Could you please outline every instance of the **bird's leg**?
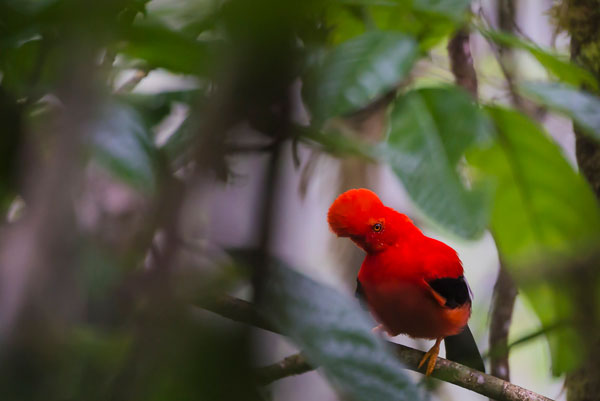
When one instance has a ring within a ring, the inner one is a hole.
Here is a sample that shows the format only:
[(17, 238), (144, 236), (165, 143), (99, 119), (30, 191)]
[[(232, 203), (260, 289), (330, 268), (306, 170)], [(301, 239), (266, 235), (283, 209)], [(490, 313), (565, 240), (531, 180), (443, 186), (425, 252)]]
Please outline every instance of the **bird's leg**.
[(425, 354), (418, 365), (419, 370), (423, 364), (429, 359), (426, 370), (425, 375), (428, 376), (433, 372), (437, 359), (439, 352), (440, 344), (443, 338), (437, 338), (435, 343), (431, 349)]

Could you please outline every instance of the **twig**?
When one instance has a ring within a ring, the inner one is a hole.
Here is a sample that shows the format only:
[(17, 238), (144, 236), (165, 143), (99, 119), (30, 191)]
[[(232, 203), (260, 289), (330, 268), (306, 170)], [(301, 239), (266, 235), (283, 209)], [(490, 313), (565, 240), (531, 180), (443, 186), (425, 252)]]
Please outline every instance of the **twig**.
[[(542, 327), (541, 328), (523, 336), (506, 345), (503, 349), (510, 350), (513, 348), (521, 345), (535, 339), (540, 336), (544, 335), (552, 331), (564, 326), (568, 323), (564, 321), (558, 321), (558, 322)], [(499, 352), (503, 352), (502, 348), (500, 350), (494, 347), (490, 347), (488, 351), (484, 352), (482, 357), (485, 359), (489, 358)]]
[[(510, 380), (508, 337), (517, 291), (515, 284), (501, 260), (500, 260), (497, 280), (494, 289), (490, 318), (490, 329), (489, 338), (490, 348), (495, 351), (490, 354), (490, 362), (491, 374), (505, 380)], [(496, 57), (508, 84), (512, 101), (515, 106), (525, 111), (523, 100), (516, 92), (511, 71), (502, 63), (506, 59), (512, 62), (512, 51), (506, 47), (500, 46)], [(514, 0), (502, 0), (497, 3), (499, 29), (511, 32), (516, 28), (515, 17), (516, 10)]]
[(287, 357), (277, 363), (256, 369), (255, 373), (256, 375), (256, 379), (259, 385), (267, 385), (273, 382), (290, 376), (302, 374), (311, 371), (315, 369), (306, 361), (304, 356), (300, 353), (297, 353)]
[(115, 91), (116, 94), (122, 94), (131, 92), (143, 79), (147, 77), (151, 69), (149, 68), (143, 69), (137, 69), (133, 76), (125, 82), (118, 88)]
[[(522, 112), (531, 117), (538, 119), (543, 110), (529, 103), (519, 94), (513, 73), (511, 68), (508, 66), (506, 61), (510, 58), (510, 52), (508, 48), (496, 45), (487, 35), (482, 35), (488, 44), (497, 62), (506, 81), (509, 94), (513, 105)], [(485, 25), (488, 29), (491, 25), (482, 11), (480, 13), (481, 20)]]
[[(508, 358), (509, 350), (507, 344), (514, 303), (517, 293), (515, 285), (501, 263), (497, 282), (494, 288), (494, 295), (491, 313), (490, 336), (490, 346), (495, 352), (490, 354), (491, 366), (491, 374), (504, 380), (510, 380)], [(448, 45), (448, 50), (452, 71), (455, 77), (457, 85), (464, 87), (476, 100), (478, 95), (477, 91), (478, 85), (469, 44), (469, 32), (463, 28), (456, 32)], [(503, 25), (507, 25), (507, 20), (513, 21), (514, 15), (508, 15), (515, 10), (511, 0), (505, 0), (499, 4), (503, 12), (500, 19)], [(513, 101), (518, 101), (512, 78), (508, 70), (503, 66), (500, 53), (497, 57), (509, 87)]]
[[(442, 358), (438, 358), (432, 377), (464, 388), (494, 399), (498, 401), (551, 401), (551, 399), (498, 378), (476, 371), (465, 366)], [(227, 318), (278, 333), (260, 314), (251, 303), (230, 297), (222, 297), (215, 301), (203, 303), (199, 306)], [(264, 384), (290, 375), (303, 373), (314, 369), (316, 367), (309, 365), (302, 355), (294, 355), (279, 363), (280, 369), (273, 365), (259, 370), (260, 379)], [(418, 371), (417, 366), (424, 354), (423, 352), (400, 344), (390, 343), (394, 349), (400, 361), (410, 370)], [(271, 376), (265, 377), (267, 371)]]
[(495, 351), (490, 353), (490, 358), (491, 374), (505, 380), (510, 380), (509, 358), (508, 337), (517, 291), (515, 284), (503, 265), (500, 262), (498, 277), (494, 289), (493, 301), (491, 309), (491, 318), (489, 338), (490, 348)]

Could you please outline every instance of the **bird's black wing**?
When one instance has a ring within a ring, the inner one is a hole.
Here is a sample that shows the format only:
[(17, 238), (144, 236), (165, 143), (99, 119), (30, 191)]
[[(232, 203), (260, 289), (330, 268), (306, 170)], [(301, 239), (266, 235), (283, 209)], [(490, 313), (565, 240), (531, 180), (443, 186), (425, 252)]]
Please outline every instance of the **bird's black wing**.
[(445, 306), (452, 309), (459, 307), (463, 305), (471, 300), (469, 288), (464, 276), (461, 276), (457, 278), (441, 278), (432, 280), (427, 282), (429, 286), (446, 300)]
[[(473, 336), (468, 326), (465, 326), (462, 332), (453, 336), (449, 336), (444, 339), (446, 350), (446, 358), (485, 373), (485, 366)], [(466, 303), (471, 301), (470, 290), (467, 282), (463, 275), (457, 278), (442, 278), (429, 281), (428, 283), (433, 290), (445, 298), (446, 302), (444, 306), (452, 309), (460, 307)]]

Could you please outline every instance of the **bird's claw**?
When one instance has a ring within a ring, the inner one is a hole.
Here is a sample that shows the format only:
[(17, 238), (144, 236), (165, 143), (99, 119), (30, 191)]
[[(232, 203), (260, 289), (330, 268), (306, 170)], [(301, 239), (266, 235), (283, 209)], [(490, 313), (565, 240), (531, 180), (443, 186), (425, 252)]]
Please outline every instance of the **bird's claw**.
[(421, 360), (418, 365), (418, 370), (422, 367), (426, 361), (428, 361), (425, 373), (425, 376), (430, 376), (434, 369), (437, 359), (439, 352), (439, 350), (441, 339), (438, 339), (433, 347), (428, 351), (425, 354)]

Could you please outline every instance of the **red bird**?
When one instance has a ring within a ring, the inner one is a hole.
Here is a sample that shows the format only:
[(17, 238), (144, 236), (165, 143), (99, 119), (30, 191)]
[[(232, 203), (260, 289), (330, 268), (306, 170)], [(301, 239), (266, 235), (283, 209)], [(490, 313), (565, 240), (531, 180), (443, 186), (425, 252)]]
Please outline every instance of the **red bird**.
[(328, 214), (328, 223), (337, 236), (349, 238), (367, 253), (359, 272), (357, 282), (357, 295), (365, 298), (370, 309), (376, 319), (390, 335), (404, 334), (417, 338), (436, 339), (435, 344), (425, 355), (419, 364), (419, 368), (427, 361), (426, 375), (430, 375), (434, 369), (442, 339), (446, 339), (446, 350), (448, 358), (484, 372), (483, 362), (467, 324), (471, 311), (470, 289), (464, 277), (462, 264), (456, 252), (444, 243), (426, 236), (417, 228), (407, 216), (385, 206), (374, 193), (366, 189), (354, 189), (341, 194), (330, 207)]

